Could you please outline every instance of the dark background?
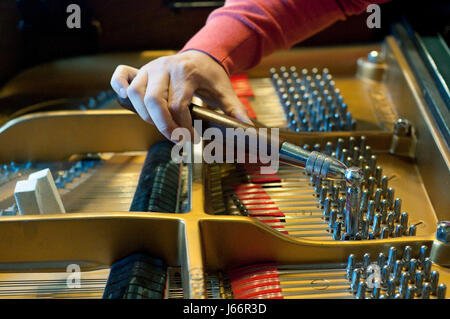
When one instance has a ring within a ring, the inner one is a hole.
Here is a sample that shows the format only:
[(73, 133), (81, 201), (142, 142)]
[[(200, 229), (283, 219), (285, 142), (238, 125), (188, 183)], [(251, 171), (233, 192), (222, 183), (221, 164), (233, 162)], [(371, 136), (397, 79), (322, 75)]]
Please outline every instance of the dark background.
[[(23, 69), (43, 62), (71, 56), (109, 52), (164, 49), (180, 49), (187, 40), (203, 26), (208, 15), (215, 7), (177, 8), (192, 5), (192, 0), (149, 0), (0, 0), (0, 85)], [(330, 28), (303, 42), (297, 46), (321, 46), (362, 43), (381, 41), (390, 31), (390, 24), (404, 14), (417, 28), (429, 33), (440, 31), (448, 41), (449, 25), (449, 9), (448, 1), (431, 0), (427, 1), (408, 1), (395, 0), (381, 6), (382, 29), (362, 28), (368, 15), (364, 13), (359, 16), (350, 17), (345, 21), (338, 22)], [(67, 29), (66, 24), (66, 7), (73, 2), (81, 6), (82, 29)], [(209, 0), (213, 6), (221, 2)]]

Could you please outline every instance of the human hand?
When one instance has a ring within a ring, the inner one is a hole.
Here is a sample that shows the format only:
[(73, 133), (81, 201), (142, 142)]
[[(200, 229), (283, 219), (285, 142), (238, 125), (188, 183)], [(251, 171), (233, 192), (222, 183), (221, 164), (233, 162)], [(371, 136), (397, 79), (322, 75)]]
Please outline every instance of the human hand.
[(189, 130), (193, 136), (192, 118), (189, 109), (194, 93), (209, 105), (221, 108), (225, 113), (247, 123), (251, 123), (246, 110), (233, 90), (229, 77), (223, 67), (207, 54), (192, 50), (181, 53), (156, 59), (150, 62), (139, 69), (123, 65), (117, 67), (111, 79), (111, 86), (118, 95), (123, 98), (129, 98), (140, 117), (148, 123), (155, 124), (158, 129), (166, 138), (171, 139), (172, 131), (180, 126)]

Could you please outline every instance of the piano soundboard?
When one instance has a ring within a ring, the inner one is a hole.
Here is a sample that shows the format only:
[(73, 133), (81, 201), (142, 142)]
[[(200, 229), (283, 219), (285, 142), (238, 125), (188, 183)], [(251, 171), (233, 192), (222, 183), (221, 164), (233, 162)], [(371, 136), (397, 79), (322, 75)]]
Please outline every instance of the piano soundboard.
[[(0, 130), (0, 298), (206, 298), (210, 299), (287, 298), (399, 298), (449, 298), (450, 252), (449, 148), (432, 117), (414, 73), (400, 44), (390, 35), (382, 45), (313, 49), (297, 49), (272, 55), (246, 74), (233, 79), (236, 91), (253, 119), (263, 126), (280, 128), (280, 137), (307, 150), (321, 152), (361, 170), (361, 201), (358, 207), (360, 221), (354, 234), (350, 234), (345, 219), (347, 184), (343, 181), (320, 178), (302, 169), (281, 164), (277, 173), (261, 175), (258, 164), (206, 163), (175, 163), (171, 157), (172, 144), (134, 114), (119, 107), (107, 85), (77, 105), (23, 114), (6, 120)], [(49, 170), (65, 210), (59, 213), (28, 213), (18, 205), (14, 193), (18, 181), (27, 180), (31, 173)], [(152, 52), (117, 55), (110, 59), (111, 68), (126, 61), (133, 65), (168, 52)], [(49, 65), (26, 71), (25, 78), (32, 79)], [(61, 76), (73, 69), (77, 58), (69, 60)], [(192, 145), (192, 152), (202, 155), (204, 143)], [(96, 63), (108, 55), (90, 58), (94, 73)], [(23, 90), (33, 93), (33, 87), (29, 86)], [(9, 85), (18, 85), (14, 78)]]

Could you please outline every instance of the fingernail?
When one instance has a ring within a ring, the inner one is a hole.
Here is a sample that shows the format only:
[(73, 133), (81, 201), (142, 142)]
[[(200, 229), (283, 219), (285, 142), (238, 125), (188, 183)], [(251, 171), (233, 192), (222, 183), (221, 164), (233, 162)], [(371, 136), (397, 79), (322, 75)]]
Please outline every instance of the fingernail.
[(253, 124), (251, 120), (250, 119), (247, 114), (241, 113), (239, 115), (239, 120), (245, 123), (249, 124)]
[(125, 98), (127, 98), (127, 94), (125, 88), (120, 88), (119, 93), (120, 97)]

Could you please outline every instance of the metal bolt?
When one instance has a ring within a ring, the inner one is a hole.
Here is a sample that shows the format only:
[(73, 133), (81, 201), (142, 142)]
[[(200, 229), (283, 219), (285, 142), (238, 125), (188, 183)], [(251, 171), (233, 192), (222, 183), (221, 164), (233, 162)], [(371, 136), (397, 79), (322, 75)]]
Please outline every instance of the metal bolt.
[(411, 123), (406, 119), (399, 118), (395, 123), (394, 126), (394, 135), (401, 136), (409, 136), (411, 133)]
[(367, 57), (369, 62), (377, 64), (380, 64), (384, 62), (384, 58), (382, 54), (378, 51), (374, 50), (370, 52), (369, 52)]
[(443, 243), (449, 243), (450, 241), (450, 221), (442, 221), (438, 223), (437, 228), (436, 239)]

